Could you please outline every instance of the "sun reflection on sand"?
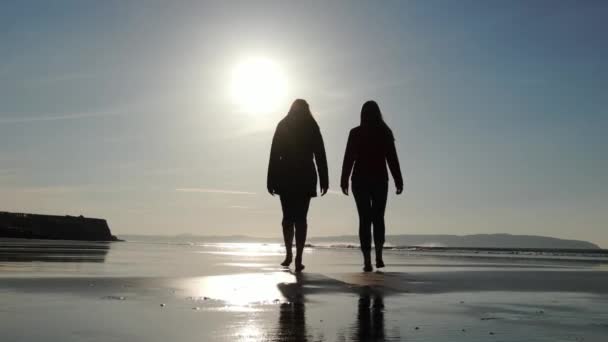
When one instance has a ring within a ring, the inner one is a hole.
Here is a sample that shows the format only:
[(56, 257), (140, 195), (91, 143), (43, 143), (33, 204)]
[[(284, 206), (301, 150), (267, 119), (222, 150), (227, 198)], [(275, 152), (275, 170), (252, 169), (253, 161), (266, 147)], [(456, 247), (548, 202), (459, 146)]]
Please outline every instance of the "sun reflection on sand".
[(226, 263), (223, 265), (229, 266), (243, 268), (262, 268), (266, 266), (267, 266), (267, 264), (259, 263)]
[(237, 330), (234, 336), (238, 341), (261, 341), (263, 336), (262, 336), (264, 332), (257, 326), (251, 321), (246, 325)]
[(198, 253), (206, 254), (221, 255), (239, 256), (244, 257), (249, 257), (270, 256), (280, 256), (284, 255), (284, 253), (278, 252), (271, 252), (249, 251), (199, 251)]
[(211, 254), (220, 255), (247, 256), (255, 257), (260, 256), (280, 256), (284, 254), (284, 248), (279, 244), (246, 243), (220, 243), (212, 246), (215, 248), (219, 248), (219, 250), (213, 251), (198, 251), (197, 253)]
[(237, 306), (244, 306), (248, 304), (259, 303), (280, 303), (286, 301), (278, 287), (279, 284), (292, 283), (296, 283), (296, 277), (290, 273), (284, 272), (270, 272), (268, 273), (254, 273), (203, 277), (184, 280), (179, 284), (184, 290), (187, 295), (195, 299), (201, 299), (218, 300), (223, 301), (230, 305)]

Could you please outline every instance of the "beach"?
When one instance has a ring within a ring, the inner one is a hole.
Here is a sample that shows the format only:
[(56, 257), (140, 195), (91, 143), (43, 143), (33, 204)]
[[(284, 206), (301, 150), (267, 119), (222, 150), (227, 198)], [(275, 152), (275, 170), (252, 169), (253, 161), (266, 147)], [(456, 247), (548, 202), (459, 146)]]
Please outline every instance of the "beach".
[(360, 254), (355, 248), (307, 248), (305, 254), (306, 270), (300, 275), (279, 266), (283, 253), (280, 244), (242, 243), (165, 242), (147, 240), (116, 243), (82, 243), (54, 241), (4, 240), (0, 248), (0, 321), (3, 341), (343, 341), (603, 341), (608, 337), (608, 262), (602, 257), (564, 257), (542, 258), (527, 256), (462, 255), (389, 250), (384, 258), (388, 266), (381, 272), (361, 273)]

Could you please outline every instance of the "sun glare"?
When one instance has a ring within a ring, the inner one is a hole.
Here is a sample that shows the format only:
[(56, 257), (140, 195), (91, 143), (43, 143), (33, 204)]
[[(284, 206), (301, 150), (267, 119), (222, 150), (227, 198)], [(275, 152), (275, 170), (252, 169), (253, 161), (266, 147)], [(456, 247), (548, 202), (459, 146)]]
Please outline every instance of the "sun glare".
[(287, 88), (287, 80), (285, 74), (278, 64), (271, 59), (263, 58), (252, 58), (242, 62), (236, 66), (232, 73), (231, 86), (231, 92), (232, 98), (236, 105), (243, 111), (257, 114), (266, 113), (276, 110), (286, 96)]

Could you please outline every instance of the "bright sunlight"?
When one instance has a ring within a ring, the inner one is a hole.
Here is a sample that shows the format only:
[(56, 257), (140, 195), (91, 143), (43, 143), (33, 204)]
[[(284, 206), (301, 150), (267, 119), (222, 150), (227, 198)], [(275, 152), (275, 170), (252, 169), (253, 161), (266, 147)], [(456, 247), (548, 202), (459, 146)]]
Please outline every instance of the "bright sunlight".
[(277, 109), (286, 95), (287, 89), (287, 80), (285, 74), (278, 64), (272, 60), (267, 58), (252, 58), (244, 61), (237, 65), (233, 71), (231, 81), (231, 93), (233, 101), (237, 104), (242, 111), (258, 114), (267, 113)]

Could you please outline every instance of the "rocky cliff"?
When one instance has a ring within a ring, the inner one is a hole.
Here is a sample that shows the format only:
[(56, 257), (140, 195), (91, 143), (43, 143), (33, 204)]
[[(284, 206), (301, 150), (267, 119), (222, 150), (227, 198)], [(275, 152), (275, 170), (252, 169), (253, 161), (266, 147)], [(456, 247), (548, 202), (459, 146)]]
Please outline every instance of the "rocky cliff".
[(106, 220), (94, 218), (86, 218), (82, 216), (61, 216), (18, 213), (0, 212), (0, 237), (39, 239), (68, 240), (101, 241), (117, 241), (116, 237), (112, 235)]

